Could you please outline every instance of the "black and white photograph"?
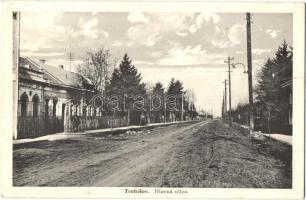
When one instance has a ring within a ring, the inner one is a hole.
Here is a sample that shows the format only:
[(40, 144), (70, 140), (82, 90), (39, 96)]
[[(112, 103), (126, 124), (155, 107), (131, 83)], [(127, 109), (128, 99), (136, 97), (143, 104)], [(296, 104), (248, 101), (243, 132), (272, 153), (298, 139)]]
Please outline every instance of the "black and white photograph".
[(300, 92), (304, 100), (303, 89), (293, 89), (305, 80), (303, 75), (295, 76), (294, 71), (301, 66), (296, 66), (296, 39), (294, 35), (294, 12), (253, 12), (249, 11), (231, 12), (203, 10), (169, 11), (145, 11), (64, 11), (14, 10), (9, 13), (11, 20), (11, 72), (14, 76), (12, 81), (13, 131), (9, 133), (11, 140), (11, 187), (16, 188), (53, 188), (68, 187), (83, 188), (92, 187), (106, 189), (110, 187), (121, 188), (121, 195), (138, 198), (142, 195), (176, 195), (182, 197), (190, 195), (190, 189), (275, 189), (294, 190), (295, 170), (297, 159), (293, 151), (302, 151), (301, 146), (294, 148), (295, 137), (303, 138), (303, 132), (297, 132), (295, 112), (304, 110), (303, 105), (297, 106), (294, 102), (295, 92)]

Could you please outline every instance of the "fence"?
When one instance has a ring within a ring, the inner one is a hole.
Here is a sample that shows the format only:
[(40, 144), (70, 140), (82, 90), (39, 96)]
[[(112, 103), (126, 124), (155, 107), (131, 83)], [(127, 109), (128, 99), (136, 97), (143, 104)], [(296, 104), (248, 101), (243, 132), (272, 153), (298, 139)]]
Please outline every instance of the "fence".
[(77, 132), (86, 130), (107, 128), (127, 126), (127, 121), (125, 117), (120, 117), (98, 116), (72, 116), (69, 118), (67, 118), (65, 124), (62, 117), (50, 117), (52, 116), (47, 117), (41, 116), (37, 117), (29, 116), (21, 117), (21, 115), (18, 119), (17, 130), (18, 135), (18, 139), (25, 138), (31, 138), (59, 132)]
[(67, 122), (65, 125), (65, 132), (77, 132), (86, 130), (107, 128), (127, 126), (127, 120), (123, 117), (118, 117), (114, 118), (109, 116), (71, 116), (70, 120), (67, 120)]
[[(255, 111), (254, 124), (254, 130), (257, 131), (261, 131), (266, 133), (270, 132), (286, 134), (292, 135), (292, 125), (288, 123), (287, 119), (285, 116), (272, 119), (268, 122), (268, 118), (258, 111), (256, 113)], [(236, 111), (232, 116), (234, 121), (240, 124), (247, 125), (248, 127), (249, 123), (248, 121), (249, 119), (248, 112), (245, 108), (245, 110)], [(256, 112), (256, 108), (255, 106), (255, 110)]]
[(17, 127), (18, 139), (23, 138), (29, 138), (36, 137), (52, 133), (60, 132), (63, 131), (64, 126), (63, 121), (61, 117), (47, 117), (41, 116), (37, 117), (29, 116), (25, 116), (21, 117), (21, 115), (18, 119)]

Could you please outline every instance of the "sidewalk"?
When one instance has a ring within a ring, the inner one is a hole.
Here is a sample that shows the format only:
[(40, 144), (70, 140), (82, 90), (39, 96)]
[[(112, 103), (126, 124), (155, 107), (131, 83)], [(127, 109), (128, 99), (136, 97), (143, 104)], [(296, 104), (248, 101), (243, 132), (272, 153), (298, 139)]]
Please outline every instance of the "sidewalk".
[(65, 132), (60, 133), (56, 133), (39, 137), (35, 138), (21, 139), (13, 140), (13, 144), (18, 144), (34, 142), (47, 140), (49, 141), (62, 140), (74, 138), (79, 137), (86, 134), (101, 133), (107, 133), (111, 132), (122, 131), (135, 130), (144, 128), (153, 127), (163, 126), (175, 124), (186, 123), (191, 122), (193, 121), (175, 121), (177, 122), (157, 123), (148, 124), (144, 126), (129, 126), (125, 127), (109, 128), (102, 129), (90, 130), (82, 132), (67, 133)]
[[(291, 146), (292, 146), (292, 136), (288, 135), (280, 134), (276, 133), (272, 133), (271, 132), (270, 137), (273, 139), (287, 144)], [(264, 133), (258, 132), (257, 131), (253, 134), (260, 135), (260, 134), (266, 137), (267, 138), (269, 138), (269, 134), (268, 133)], [(234, 122), (234, 124), (235, 124), (241, 127), (241, 128), (248, 129), (249, 129), (249, 126), (244, 125), (240, 124)]]
[[(279, 134), (275, 133), (271, 133), (270, 135), (272, 139), (278, 140), (279, 141), (290, 145), (291, 147), (292, 145), (292, 136), (288, 135)], [(264, 136), (268, 138), (269, 138), (269, 134), (265, 133), (263, 133)]]
[(129, 130), (133, 130), (138, 129), (151, 127), (164, 126), (173, 124), (177, 124), (191, 122), (193, 121), (177, 121), (175, 122), (159, 123), (154, 123), (148, 124), (144, 126), (136, 126), (120, 127), (114, 128), (98, 129), (85, 131), (83, 132), (87, 134), (94, 133), (104, 133), (113, 131), (120, 131), (125, 130), (125, 131)]

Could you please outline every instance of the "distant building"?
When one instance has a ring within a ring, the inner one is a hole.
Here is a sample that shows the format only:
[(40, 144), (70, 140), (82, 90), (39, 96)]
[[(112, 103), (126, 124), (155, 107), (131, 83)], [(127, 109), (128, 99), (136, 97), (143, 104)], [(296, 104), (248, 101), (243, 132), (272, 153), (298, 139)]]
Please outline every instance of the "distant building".
[(65, 116), (82, 115), (101, 115), (100, 111), (95, 109), (85, 103), (90, 99), (94, 93), (93, 86), (82, 76), (76, 73), (65, 70), (63, 66), (54, 67), (46, 64), (45, 60), (35, 61), (29, 58), (20, 57), (19, 61), (18, 86), (18, 109), (17, 136), (15, 134), (15, 138), (33, 137), (50, 133), (60, 132), (64, 131), (65, 121)]
[(288, 125), (292, 128), (292, 79), (290, 80), (288, 80), (282, 83), (281, 86), (282, 89), (284, 94), (287, 95), (288, 101), (287, 114), (286, 121)]

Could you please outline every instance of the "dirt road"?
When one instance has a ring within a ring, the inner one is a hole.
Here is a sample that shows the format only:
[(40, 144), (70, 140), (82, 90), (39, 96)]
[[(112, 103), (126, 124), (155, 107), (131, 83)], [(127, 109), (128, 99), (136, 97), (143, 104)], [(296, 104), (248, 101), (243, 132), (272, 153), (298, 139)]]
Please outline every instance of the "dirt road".
[(252, 187), (291, 188), (291, 147), (274, 141), (258, 141), (251, 145), (245, 132), (231, 127), (219, 120), (209, 120), (200, 122), (162, 127), (134, 132), (130, 131), (122, 134), (114, 135), (95, 134), (85, 135), (68, 140), (46, 141), (24, 144), (14, 145), (14, 178), (13, 182), (15, 186), (130, 186), (165, 187)]

